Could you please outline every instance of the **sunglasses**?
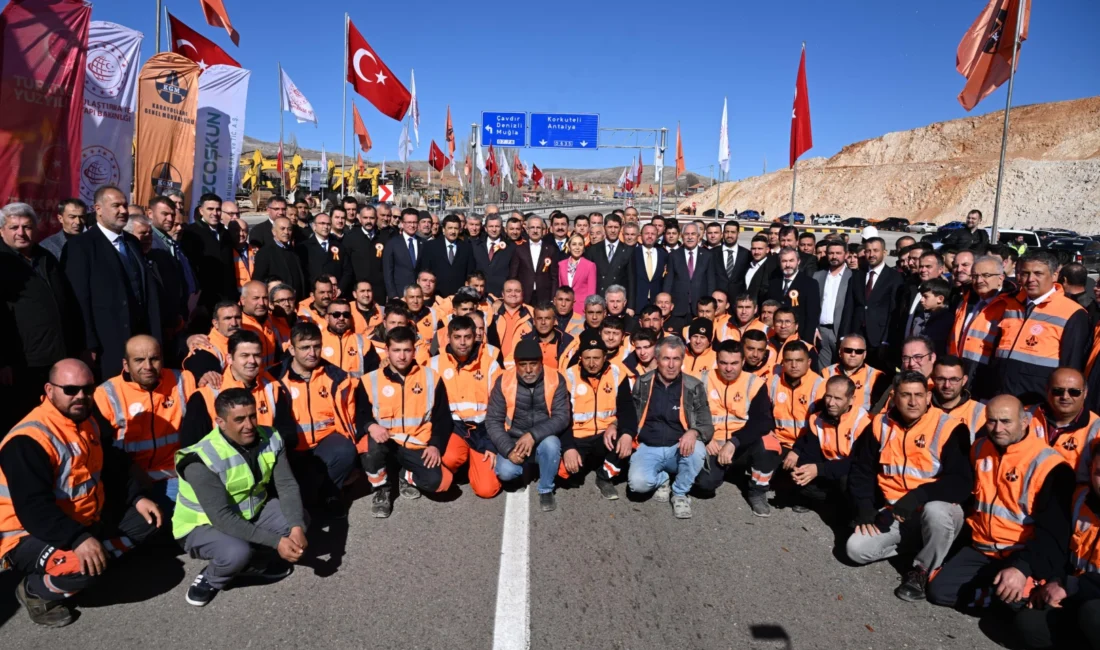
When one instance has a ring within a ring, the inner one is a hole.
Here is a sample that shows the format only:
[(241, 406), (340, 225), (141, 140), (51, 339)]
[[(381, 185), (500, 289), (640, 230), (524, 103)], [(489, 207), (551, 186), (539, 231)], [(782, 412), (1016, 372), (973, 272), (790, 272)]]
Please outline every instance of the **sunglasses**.
[(329, 316), (335, 319), (346, 319), (351, 317), (351, 311), (342, 311), (340, 312), (328, 312), (328, 316)]
[(85, 396), (93, 396), (96, 386), (95, 384), (81, 385), (65, 385), (51, 384), (62, 391), (66, 396), (75, 397), (83, 392)]
[(846, 347), (842, 348), (842, 352), (846, 354), (865, 354), (867, 349), (862, 349), (850, 348)]
[(1052, 387), (1050, 390), (1051, 394), (1056, 397), (1062, 397), (1067, 393), (1072, 397), (1077, 398), (1083, 396), (1083, 389), (1076, 388)]

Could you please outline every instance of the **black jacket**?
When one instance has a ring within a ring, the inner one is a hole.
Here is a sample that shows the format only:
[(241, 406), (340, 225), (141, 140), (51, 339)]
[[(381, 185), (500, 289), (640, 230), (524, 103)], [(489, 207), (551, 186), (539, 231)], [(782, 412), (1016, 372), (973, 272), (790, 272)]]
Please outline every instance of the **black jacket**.
[(334, 275), (339, 283), (342, 279), (344, 274), (343, 268), (346, 257), (340, 245), (330, 236), (328, 240), (328, 251), (325, 251), (317, 237), (312, 234), (297, 245), (297, 251), (306, 280), (310, 283), (321, 274)]
[(848, 290), (842, 320), (840, 335), (856, 333), (864, 336), (869, 347), (877, 348), (885, 342), (900, 346), (901, 340), (897, 338), (904, 328), (905, 322), (895, 326), (898, 293), (904, 282), (902, 275), (897, 270), (884, 265), (880, 276), (874, 280), (873, 288), (869, 297), (865, 294), (868, 275), (868, 270), (862, 269), (855, 271), (849, 281)]
[(341, 290), (345, 296), (351, 296), (357, 282), (363, 280), (371, 282), (375, 304), (385, 305), (387, 293), (382, 271), (382, 251), (386, 242), (390, 236), (390, 230), (375, 231), (373, 237), (368, 237), (359, 225), (345, 230), (341, 256), (344, 260)]
[(797, 316), (799, 328), (799, 338), (812, 345), (815, 339), (815, 335), (820, 318), (821, 300), (819, 286), (817, 281), (800, 269), (791, 283), (787, 293), (783, 292), (783, 277), (770, 279), (767, 298), (780, 302), (782, 306), (793, 310)]
[(37, 245), (32, 246), (30, 261), (0, 241), (0, 293), (3, 297), (3, 309), (0, 313), (0, 337), (5, 343), (0, 348), (0, 367), (25, 368), (48, 368), (61, 359), (79, 354), (82, 347), (82, 332), (79, 326), (79, 308), (69, 282), (57, 260), (49, 252)]
[(276, 244), (271, 244), (260, 249), (256, 254), (253, 276), (256, 280), (266, 281), (273, 277), (279, 279), (294, 289), (298, 300), (303, 300), (308, 292), (306, 278), (297, 254), (291, 248), (284, 248)]
[(451, 297), (463, 286), (469, 274), (476, 270), (472, 246), (469, 242), (459, 240), (455, 242), (455, 254), (453, 262), (448, 262), (447, 249), (447, 240), (443, 237), (438, 237), (424, 244), (422, 251), (420, 269), (430, 271), (436, 276), (436, 296)]
[(978, 228), (976, 232), (972, 232), (966, 228), (962, 228), (951, 231), (942, 242), (943, 248), (954, 248), (960, 251), (969, 249), (989, 243), (989, 234), (982, 228)]
[(594, 263), (596, 267), (596, 293), (603, 295), (610, 286), (617, 285), (624, 287), (627, 291), (628, 305), (639, 310), (646, 305), (634, 307), (635, 291), (634, 255), (633, 247), (626, 245), (619, 241), (615, 243), (615, 254), (610, 262), (607, 257), (607, 242), (603, 241), (589, 246), (585, 252), (585, 257)]
[(235, 241), (231, 242), (225, 227), (219, 224), (214, 231), (206, 223), (199, 222), (185, 225), (179, 236), (180, 246), (195, 273), (197, 285), (201, 291), (201, 304), (211, 307), (220, 300), (236, 299), (237, 293), (234, 269), (233, 248)]
[[(179, 428), (180, 447), (184, 448), (195, 444), (212, 431), (215, 426), (209, 415), (204, 392), (196, 391), (188, 397), (186, 412)], [(297, 445), (297, 427), (293, 414), (291, 399), (287, 391), (281, 390), (277, 399), (273, 424), (273, 428), (278, 431), (288, 449), (295, 449)]]

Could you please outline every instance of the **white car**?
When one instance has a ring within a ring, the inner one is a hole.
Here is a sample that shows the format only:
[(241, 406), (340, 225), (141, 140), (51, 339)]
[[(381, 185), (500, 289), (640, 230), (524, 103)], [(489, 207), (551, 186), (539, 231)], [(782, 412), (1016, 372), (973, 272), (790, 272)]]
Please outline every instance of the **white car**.
[(907, 232), (925, 234), (934, 233), (938, 231), (938, 226), (932, 222), (919, 222), (908, 225)]
[(814, 220), (814, 225), (838, 225), (842, 220), (842, 216), (835, 214), (818, 215)]

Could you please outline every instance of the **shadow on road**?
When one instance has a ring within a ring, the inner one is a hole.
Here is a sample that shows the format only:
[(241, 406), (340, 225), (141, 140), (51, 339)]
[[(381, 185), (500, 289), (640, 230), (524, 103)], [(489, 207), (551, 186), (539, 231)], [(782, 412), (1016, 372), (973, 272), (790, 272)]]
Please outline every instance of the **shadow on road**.
[(786, 630), (781, 625), (765, 624), (749, 626), (753, 640), (782, 642), (785, 648), (789, 650), (793, 649), (793, 644)]

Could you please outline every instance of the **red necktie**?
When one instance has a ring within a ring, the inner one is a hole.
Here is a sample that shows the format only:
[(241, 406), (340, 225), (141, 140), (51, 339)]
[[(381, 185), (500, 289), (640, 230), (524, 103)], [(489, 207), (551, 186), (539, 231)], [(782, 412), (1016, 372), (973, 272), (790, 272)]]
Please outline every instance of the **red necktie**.
[(691, 279), (693, 276), (695, 266), (694, 261), (694, 251), (688, 251), (687, 254), (688, 258), (687, 265), (689, 276)]
[(873, 289), (873, 284), (875, 272), (873, 269), (868, 271), (868, 277), (865, 289), (865, 298), (869, 298), (870, 295)]

